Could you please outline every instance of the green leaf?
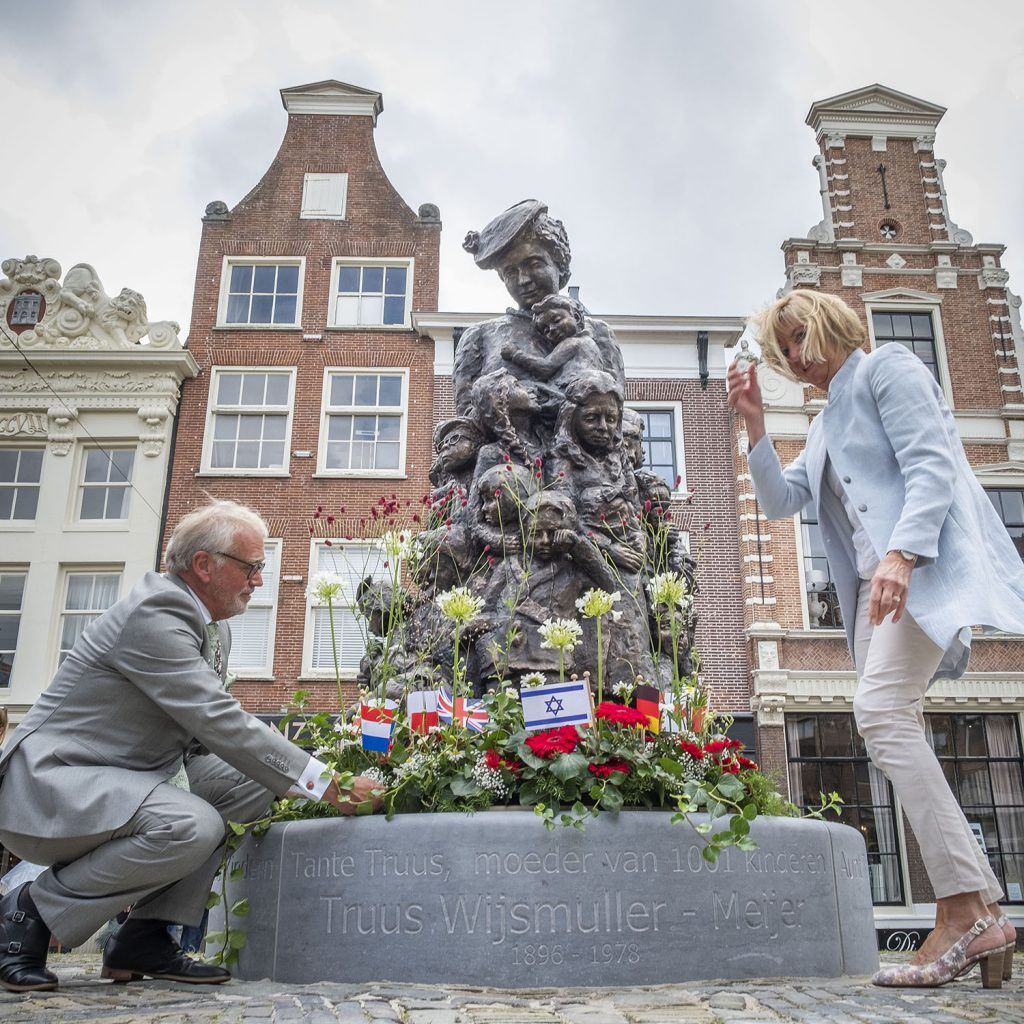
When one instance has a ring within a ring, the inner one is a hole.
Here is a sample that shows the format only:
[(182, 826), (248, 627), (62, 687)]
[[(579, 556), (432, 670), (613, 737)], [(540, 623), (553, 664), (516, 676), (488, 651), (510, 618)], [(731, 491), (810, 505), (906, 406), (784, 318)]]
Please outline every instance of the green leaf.
[(230, 948), (234, 950), (240, 950), (245, 946), (247, 939), (246, 933), (238, 928), (231, 931), (228, 942)]
[(240, 865), (232, 869), (231, 869), (228, 876), (230, 881), (240, 881), (244, 876), (244, 866)]
[(758, 849), (758, 844), (753, 840), (748, 837), (744, 837), (737, 842), (736, 847), (743, 851), (750, 851)]
[(701, 823), (694, 826), (694, 830), (701, 835), (705, 835), (710, 832), (712, 827), (710, 823)]
[(207, 899), (205, 906), (207, 910), (213, 909), (221, 902), (221, 897), (219, 893), (212, 890)]
[(717, 790), (725, 799), (736, 801), (745, 794), (745, 786), (739, 779), (732, 775), (724, 775), (717, 785)]
[(221, 930), (222, 931), (211, 931), (206, 934), (206, 943), (210, 946), (216, 946), (224, 943), (226, 937), (225, 932)]
[(703, 858), (710, 863), (713, 864), (717, 863), (721, 851), (719, 848), (713, 845), (704, 846), (702, 853)]
[(603, 808), (611, 812), (618, 812), (623, 805), (624, 801), (622, 793), (614, 786), (609, 786), (605, 790), (601, 797), (600, 803)]
[(244, 826), (238, 822), (230, 821), (228, 823), (229, 828), (236, 836), (244, 836), (246, 831)]
[(665, 757), (660, 759), (659, 764), (666, 772), (676, 776), (682, 776), (684, 771), (683, 767), (678, 762), (671, 758)]
[(551, 762), (550, 767), (551, 773), (564, 782), (574, 778), (580, 778), (587, 770), (589, 762), (585, 756), (575, 753), (563, 753)]
[(249, 915), (250, 911), (250, 906), (247, 898), (242, 898), (233, 903), (230, 910), (230, 913), (236, 916), (243, 917)]
[(744, 816), (748, 821), (752, 821), (756, 819), (758, 815), (757, 805), (752, 801), (744, 806), (742, 812)]
[(467, 779), (461, 776), (456, 776), (451, 780), (450, 785), (453, 794), (458, 797), (472, 797), (478, 795), (482, 792), (482, 788), (472, 779)]

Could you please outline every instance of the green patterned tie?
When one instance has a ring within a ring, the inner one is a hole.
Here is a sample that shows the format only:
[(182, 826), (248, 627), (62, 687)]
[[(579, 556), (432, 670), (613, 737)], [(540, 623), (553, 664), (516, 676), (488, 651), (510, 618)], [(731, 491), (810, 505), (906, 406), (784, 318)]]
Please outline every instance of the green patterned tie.
[(211, 622), (206, 625), (206, 632), (208, 640), (208, 645), (207, 660), (211, 667), (221, 676), (223, 675), (223, 669), (222, 652), (219, 632), (219, 628), (216, 622)]

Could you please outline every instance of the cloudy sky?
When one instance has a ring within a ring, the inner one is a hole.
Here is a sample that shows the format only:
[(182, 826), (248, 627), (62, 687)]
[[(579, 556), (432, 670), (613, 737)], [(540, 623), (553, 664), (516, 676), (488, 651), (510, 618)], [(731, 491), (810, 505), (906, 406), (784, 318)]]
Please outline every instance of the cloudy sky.
[(952, 217), (979, 241), (1005, 242), (1012, 288), (1024, 291), (1024, 132), (1024, 4), (1011, 0), (970, 7), (960, 2), (788, 0), (547, 0), (406, 0), (101, 2), (0, 0), (4, 136), (0, 214), (0, 258), (28, 253), (93, 264), (110, 294), (127, 285), (144, 293), (151, 318), (189, 321), (201, 214), (213, 198), (233, 205), (259, 180), (278, 148), (286, 123), (278, 89), (332, 77), (383, 92), (385, 107), (376, 132), (383, 167), (412, 208), (433, 201), (443, 212), (441, 309), (481, 311), (502, 308), (507, 300), (494, 275), (478, 272), (459, 244), (466, 233), (521, 197), (541, 197), (567, 225), (574, 250), (574, 277), (589, 308), (602, 313), (742, 315), (773, 297), (782, 281), (780, 243), (821, 218), (813, 134), (803, 121), (811, 101), (878, 81), (947, 107), (935, 150), (944, 159)]

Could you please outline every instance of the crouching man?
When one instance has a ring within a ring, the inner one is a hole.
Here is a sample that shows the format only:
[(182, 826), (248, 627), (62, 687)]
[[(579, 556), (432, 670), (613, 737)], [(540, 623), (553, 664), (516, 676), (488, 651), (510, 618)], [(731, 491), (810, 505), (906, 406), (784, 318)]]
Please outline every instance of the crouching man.
[(49, 685), (0, 753), (0, 841), (19, 858), (49, 867), (40, 876), (0, 899), (0, 985), (15, 992), (57, 988), (57, 977), (45, 968), (51, 932), (64, 946), (75, 947), (129, 905), (132, 913), (106, 946), (102, 975), (120, 982), (150, 977), (210, 985), (230, 979), (227, 970), (190, 959), (168, 934), (168, 924), (198, 925), (221, 858), (228, 820), (249, 821), (261, 817), (274, 799), (288, 795), (328, 801), (345, 814), (377, 808), (381, 798), (373, 780), (361, 777), (344, 793), (325, 766), (245, 711), (224, 687), (231, 635), (225, 620), (242, 612), (262, 579), (266, 525), (254, 510), (220, 500), (187, 515), (174, 530), (166, 551), (167, 573), (148, 572), (133, 590), (85, 630)]

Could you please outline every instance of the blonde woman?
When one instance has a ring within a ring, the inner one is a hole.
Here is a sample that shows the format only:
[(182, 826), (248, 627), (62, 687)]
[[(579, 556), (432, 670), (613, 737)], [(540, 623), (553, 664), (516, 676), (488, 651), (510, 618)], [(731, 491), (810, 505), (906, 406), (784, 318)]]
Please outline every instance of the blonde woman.
[(730, 405), (744, 418), (749, 442), (749, 466), (757, 498), (767, 519), (784, 518), (814, 502), (858, 677), (853, 714), (872, 762), (890, 778), (917, 838), (936, 898), (936, 926), (910, 964), (884, 968), (872, 979), (876, 985), (932, 986), (946, 983), (979, 961), (985, 987), (998, 987), (1012, 965), (1015, 931), (996, 905), (1003, 894), (948, 785), (924, 732), (923, 698), (935, 677), (958, 677), (966, 668), (973, 624), (1024, 634), (1024, 565), (970, 467), (944, 396), (922, 361), (895, 342), (866, 354), (867, 333), (855, 313), (837, 297), (804, 289), (791, 291), (754, 318), (765, 363), (787, 377), (828, 392), (828, 403), (810, 425), (805, 450), (784, 470), (768, 437), (755, 367), (731, 365), (728, 376)]

